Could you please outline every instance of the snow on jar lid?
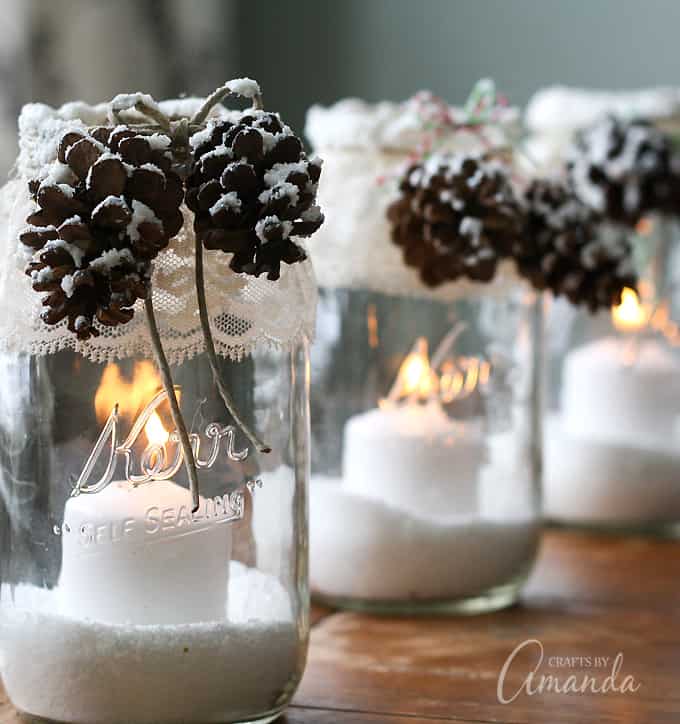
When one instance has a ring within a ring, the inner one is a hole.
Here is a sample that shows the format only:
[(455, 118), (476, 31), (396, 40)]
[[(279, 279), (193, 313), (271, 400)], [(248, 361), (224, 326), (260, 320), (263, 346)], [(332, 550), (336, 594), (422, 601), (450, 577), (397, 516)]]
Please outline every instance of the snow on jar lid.
[(650, 121), (669, 130), (680, 121), (680, 88), (662, 87), (623, 91), (612, 91), (576, 88), (557, 85), (538, 90), (531, 98), (525, 111), (524, 118), (529, 135), (524, 151), (538, 169), (553, 171), (561, 167), (574, 138), (575, 133), (592, 125), (607, 115), (624, 121), (641, 120)]
[(376, 149), (410, 152), (436, 142), (452, 150), (467, 150), (473, 145), (478, 145), (480, 132), (490, 145), (503, 145), (519, 128), (519, 113), (517, 108), (509, 106), (502, 97), (497, 95), (492, 81), (485, 79), (478, 82), (465, 105), (461, 107), (452, 106), (428, 91), (422, 90), (404, 102), (382, 101), (374, 104), (357, 98), (343, 99), (330, 106), (313, 105), (308, 111), (305, 132), (315, 149), (339, 148)]
[(680, 88), (668, 87), (659, 87), (637, 90), (615, 91), (585, 89), (556, 85), (539, 90), (530, 99), (525, 112), (525, 122), (530, 132), (535, 133), (566, 131), (573, 131), (588, 126), (604, 115), (610, 114), (623, 118), (665, 119), (680, 114)]

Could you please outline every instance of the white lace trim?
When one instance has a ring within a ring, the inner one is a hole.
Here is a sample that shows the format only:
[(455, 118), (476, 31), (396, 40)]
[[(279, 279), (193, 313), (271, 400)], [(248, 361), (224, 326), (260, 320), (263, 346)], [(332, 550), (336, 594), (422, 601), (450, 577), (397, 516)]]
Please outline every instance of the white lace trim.
[[(28, 256), (17, 238), (34, 206), (27, 188), (27, 180), (39, 176), (56, 155), (57, 144), (66, 129), (105, 122), (106, 105), (88, 106), (78, 102), (55, 109), (39, 104), (26, 106), (20, 117), (20, 154), (17, 162), (18, 178), (7, 183), (0, 191), (0, 285), (0, 351), (44, 355), (67, 349), (76, 350), (91, 361), (104, 362), (139, 355), (149, 357), (153, 355), (142, 303), (137, 303), (133, 320), (127, 324), (101, 330), (101, 336), (81, 343), (67, 328), (65, 322), (50, 327), (40, 319), (42, 295), (35, 292), (24, 270)], [(206, 295), (216, 350), (222, 356), (238, 360), (260, 346), (287, 349), (313, 336), (317, 294), (314, 273), (310, 262), (282, 266), (280, 279), (276, 281), (236, 274), (228, 268), (230, 256), (218, 251), (205, 251)], [(179, 234), (154, 262), (153, 299), (165, 350), (171, 364), (178, 364), (204, 350), (204, 342), (200, 327), (194, 279), (194, 253), (193, 214), (184, 208), (185, 224)], [(160, 104), (164, 111), (171, 113), (179, 103), (183, 114), (190, 114), (201, 100), (187, 99), (174, 104)]]

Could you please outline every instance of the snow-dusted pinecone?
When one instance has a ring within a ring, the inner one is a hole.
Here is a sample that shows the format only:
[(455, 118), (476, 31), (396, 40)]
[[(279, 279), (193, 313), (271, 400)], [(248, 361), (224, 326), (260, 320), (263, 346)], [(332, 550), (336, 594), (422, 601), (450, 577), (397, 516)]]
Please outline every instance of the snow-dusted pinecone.
[(52, 163), (46, 176), (30, 182), (29, 189), (39, 208), (27, 218), (28, 226), (20, 236), (20, 241), (34, 253), (26, 271), (36, 292), (45, 292), (43, 319), (47, 324), (56, 324), (66, 318), (70, 330), (83, 340), (99, 334), (94, 321), (107, 327), (125, 323), (132, 319), (134, 303), (148, 295), (152, 260), (184, 224), (180, 208), (184, 195), (182, 181), (171, 169), (171, 161), (167, 154), (171, 139), (162, 134), (140, 135), (128, 127), (120, 126), (115, 128), (99, 127), (87, 132), (75, 131), (66, 133), (60, 141), (57, 160)]
[(570, 188), (560, 181), (535, 180), (525, 192), (527, 220), (522, 252), (516, 257), (519, 270), (537, 289), (549, 289), (556, 295), (563, 295), (574, 304), (587, 306), (592, 312), (618, 304), (624, 287), (636, 288), (637, 280), (631, 259), (632, 251), (630, 244), (621, 230), (603, 227), (599, 216), (579, 200)]
[(578, 134), (568, 154), (568, 169), (574, 189), (582, 201), (612, 221), (633, 225), (645, 214), (654, 211), (675, 214), (680, 214), (680, 160), (675, 156), (670, 137), (648, 122), (641, 120), (626, 121), (611, 117), (606, 117)]
[(321, 160), (307, 158), (300, 140), (280, 119), (278, 114), (249, 109), (236, 120), (211, 121), (206, 129), (193, 135), (191, 139), (195, 159), (192, 171), (187, 181), (186, 204), (195, 212), (195, 229), (198, 240), (208, 249), (219, 249), (233, 255), (230, 265), (235, 272), (257, 275), (265, 273), (270, 280), (279, 279), (281, 262), (291, 264), (306, 259), (306, 252), (292, 239), (312, 235), (323, 224), (323, 216), (316, 202), (316, 192), (321, 170)]
[(523, 214), (509, 179), (507, 168), (500, 161), (486, 160), (477, 155), (463, 155), (437, 154), (408, 168), (399, 185), (400, 197), (389, 206), (387, 214), (392, 226), (392, 240), (402, 248), (405, 263), (418, 269), (424, 283), (432, 287), (464, 277), (478, 281), (488, 281), (494, 276), (499, 259), (511, 255), (520, 237), (523, 223)]

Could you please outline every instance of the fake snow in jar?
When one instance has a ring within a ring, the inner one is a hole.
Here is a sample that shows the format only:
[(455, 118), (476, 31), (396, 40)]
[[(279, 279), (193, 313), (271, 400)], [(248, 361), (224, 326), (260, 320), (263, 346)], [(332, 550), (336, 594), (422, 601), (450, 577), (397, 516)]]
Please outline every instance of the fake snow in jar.
[[(5, 690), (19, 712), (48, 721), (87, 724), (272, 721), (289, 702), (302, 675), (308, 637), (306, 484), (309, 454), (307, 341), (314, 327), (315, 283), (300, 237), (310, 235), (324, 219), (314, 204), (320, 161), (307, 159), (298, 140), (276, 115), (262, 111), (258, 84), (243, 78), (208, 98), (157, 103), (144, 93), (119, 96), (109, 105), (26, 106), (20, 118), (19, 177), (1, 189), (4, 263), (0, 291), (9, 314), (3, 315), (0, 357), (0, 486), (6, 535), (1, 559), (0, 662)], [(239, 113), (218, 105), (232, 91), (253, 99), (255, 107)], [(175, 161), (191, 156), (191, 168)], [(276, 518), (276, 528), (260, 523)]]

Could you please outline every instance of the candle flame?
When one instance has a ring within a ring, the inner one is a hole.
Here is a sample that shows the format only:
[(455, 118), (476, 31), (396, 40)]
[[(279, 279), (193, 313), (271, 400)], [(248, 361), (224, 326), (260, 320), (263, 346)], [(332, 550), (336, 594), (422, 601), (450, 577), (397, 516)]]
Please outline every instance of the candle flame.
[(649, 320), (650, 314), (648, 306), (640, 303), (637, 292), (631, 288), (625, 287), (622, 292), (621, 297), (621, 303), (613, 307), (611, 313), (613, 325), (620, 331), (625, 332), (636, 332), (643, 328)]
[(427, 400), (438, 390), (438, 379), (436, 374), (430, 366), (427, 341), (425, 338), (419, 338), (411, 351), (404, 360), (401, 366), (394, 386), (390, 395), (390, 399), (397, 399), (405, 397), (414, 399)]
[(375, 349), (379, 346), (378, 323), (376, 304), (369, 304), (367, 310), (367, 318), (368, 340), (369, 346), (371, 349)]
[[(401, 365), (396, 379), (385, 403), (394, 403), (405, 399), (410, 402), (425, 401), (438, 398), (441, 402), (448, 403), (470, 396), (474, 391), (488, 383), (491, 369), (490, 362), (473, 357), (457, 357), (444, 359), (435, 369), (430, 362), (426, 338), (418, 338), (411, 351), (405, 358)], [(439, 359), (441, 355), (435, 355)]]
[(419, 350), (409, 354), (402, 364), (399, 375), (403, 378), (403, 394), (408, 395), (415, 394), (427, 394), (430, 388), (431, 371), (427, 353), (427, 346), (425, 340), (421, 339), (419, 342)]
[(652, 220), (648, 217), (643, 217), (637, 222), (635, 229), (636, 233), (642, 236), (650, 236), (654, 228), (654, 224)]
[[(108, 418), (113, 408), (118, 405), (121, 417), (131, 420), (163, 386), (154, 364), (150, 361), (145, 360), (135, 362), (131, 380), (126, 379), (122, 374), (119, 365), (110, 362), (103, 371), (100, 383), (95, 395), (94, 404), (97, 420), (103, 424)], [(159, 425), (163, 428), (160, 418), (156, 413)], [(155, 436), (154, 441), (160, 438)], [(153, 439), (147, 434), (149, 440)], [(159, 426), (155, 426), (156, 432)]]
[(164, 446), (169, 441), (169, 433), (165, 428), (160, 418), (155, 411), (149, 418), (144, 428), (145, 434), (150, 445)]

